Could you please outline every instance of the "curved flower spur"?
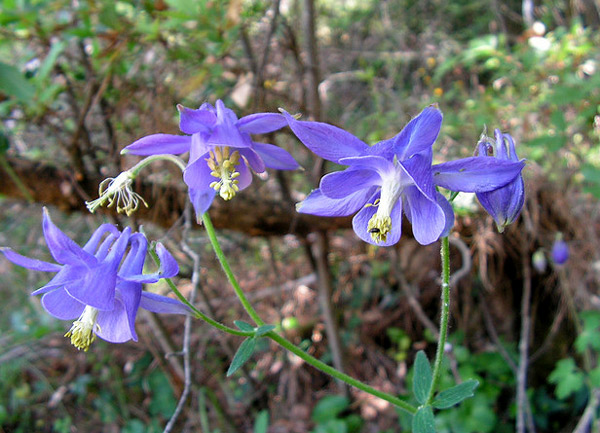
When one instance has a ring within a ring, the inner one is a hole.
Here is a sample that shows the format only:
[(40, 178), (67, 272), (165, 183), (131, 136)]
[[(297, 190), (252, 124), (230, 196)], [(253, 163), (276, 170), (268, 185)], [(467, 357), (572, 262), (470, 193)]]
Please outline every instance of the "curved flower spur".
[(129, 227), (121, 232), (114, 225), (104, 224), (99, 227), (84, 246), (80, 247), (67, 236), (51, 221), (48, 211), (44, 207), (43, 218), (43, 232), (50, 252), (58, 264), (51, 263), (25, 257), (7, 248), (0, 249), (7, 259), (20, 266), (33, 270), (58, 273), (45, 285), (34, 291), (32, 295), (43, 294), (42, 305), (49, 314), (61, 320), (75, 320), (70, 330), (65, 334), (77, 348), (86, 351), (97, 336), (109, 342), (118, 343), (132, 339), (137, 341), (134, 325), (137, 312), (140, 307), (154, 312), (182, 314), (190, 314), (188, 307), (174, 299), (142, 291), (142, 283), (155, 283), (160, 279), (175, 276), (178, 272), (178, 266), (171, 254), (159, 243), (155, 248), (160, 261), (160, 269), (154, 274), (142, 274), (147, 248), (147, 240), (142, 233), (131, 234)]
[[(523, 206), (525, 198), (524, 182), (521, 174), (513, 180), (501, 188), (487, 192), (478, 192), (477, 197), (480, 203), (484, 208), (493, 218), (496, 223), (499, 232), (503, 232), (506, 226), (514, 222), (519, 216)], [(495, 140), (483, 135), (478, 144), (478, 153), (479, 157), (494, 157), (501, 160), (520, 162), (516, 152), (514, 139), (508, 134), (503, 134), (499, 129), (495, 129)]]
[(345, 170), (327, 174), (321, 179), (319, 187), (296, 207), (299, 212), (325, 216), (346, 216), (356, 213), (353, 219), (353, 230), (363, 241), (380, 246), (389, 246), (397, 243), (401, 236), (401, 216), (403, 211), (412, 224), (415, 240), (424, 245), (429, 244), (448, 234), (454, 222), (454, 213), (448, 200), (436, 190), (436, 185), (453, 191), (476, 192), (487, 192), (502, 187), (517, 177), (525, 163), (489, 158), (471, 157), (432, 166), (433, 155), (432, 146), (440, 131), (443, 114), (434, 106), (429, 106), (409, 122), (401, 132), (392, 138), (370, 146), (344, 130), (325, 123), (301, 121), (284, 112), (289, 125), (298, 138), (315, 154), (335, 163), (349, 166)]
[(287, 151), (272, 144), (254, 142), (249, 134), (262, 134), (272, 132), (284, 127), (287, 123), (283, 115), (276, 113), (256, 113), (239, 119), (231, 109), (226, 108), (221, 100), (217, 100), (215, 107), (206, 103), (196, 110), (177, 105), (180, 115), (180, 130), (187, 135), (156, 134), (143, 137), (125, 148), (122, 152), (139, 155), (176, 154), (190, 152), (188, 164), (184, 172), (184, 181), (189, 187), (189, 194), (197, 215), (203, 214), (210, 206), (217, 192), (224, 200), (229, 200), (251, 183), (252, 177), (249, 168), (258, 173), (263, 173), (267, 167), (284, 170), (296, 169), (300, 166)]

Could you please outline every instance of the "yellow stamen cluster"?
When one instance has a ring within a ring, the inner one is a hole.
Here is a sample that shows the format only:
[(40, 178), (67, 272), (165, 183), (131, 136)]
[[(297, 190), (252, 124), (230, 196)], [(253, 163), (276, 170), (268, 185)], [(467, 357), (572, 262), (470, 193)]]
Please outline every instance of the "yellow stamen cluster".
[(99, 332), (100, 328), (96, 321), (98, 313), (98, 310), (87, 305), (78, 320), (74, 321), (72, 326), (68, 332), (63, 336), (70, 337), (72, 344), (79, 350), (83, 350), (87, 352), (90, 346), (96, 338), (94, 331)]
[(140, 195), (133, 191), (131, 187), (134, 177), (129, 171), (125, 171), (115, 178), (108, 178), (101, 182), (99, 186), (99, 198), (95, 200), (85, 203), (90, 212), (94, 213), (96, 209), (108, 202), (107, 208), (109, 208), (116, 204), (116, 209), (118, 213), (124, 212), (128, 217), (139, 208), (140, 201), (147, 207), (149, 206)]
[(368, 227), (367, 228), (373, 240), (378, 243), (385, 242), (387, 239), (387, 234), (391, 231), (392, 223), (390, 216), (381, 216), (376, 213), (376, 214), (372, 216), (368, 223)]
[(211, 183), (210, 187), (216, 190), (224, 200), (231, 200), (239, 190), (237, 177), (241, 174), (235, 170), (240, 161), (240, 155), (238, 151), (234, 151), (230, 156), (230, 147), (215, 147), (214, 151), (210, 151), (210, 157), (206, 159), (208, 165), (211, 170), (211, 175), (219, 180)]

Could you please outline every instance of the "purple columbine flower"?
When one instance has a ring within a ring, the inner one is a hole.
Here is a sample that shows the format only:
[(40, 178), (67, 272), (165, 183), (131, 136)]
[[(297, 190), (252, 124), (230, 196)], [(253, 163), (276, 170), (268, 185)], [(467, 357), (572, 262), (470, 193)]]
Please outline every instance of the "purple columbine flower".
[[(478, 192), (477, 197), (481, 204), (490, 215), (494, 218), (499, 232), (503, 232), (506, 226), (514, 222), (519, 216), (523, 206), (525, 197), (523, 175), (519, 175), (513, 181), (502, 187), (492, 191), (484, 192)], [(497, 160), (518, 162), (522, 161), (517, 157), (514, 140), (509, 134), (502, 134), (500, 130), (496, 128), (495, 133), (495, 141), (484, 136), (478, 144), (479, 157), (489, 158), (491, 152)]]
[(187, 135), (155, 134), (141, 138), (125, 148), (124, 152), (138, 155), (175, 154), (190, 152), (188, 164), (184, 174), (184, 180), (189, 187), (189, 195), (198, 215), (204, 213), (210, 206), (217, 192), (225, 201), (233, 198), (237, 192), (247, 187), (253, 181), (249, 167), (257, 173), (263, 173), (267, 167), (284, 170), (296, 169), (300, 166), (287, 151), (271, 144), (259, 143), (252, 140), (250, 134), (262, 134), (272, 132), (283, 127), (288, 123), (280, 113), (256, 113), (239, 119), (231, 109), (226, 108), (221, 100), (217, 100), (215, 107), (207, 102), (196, 110), (177, 105), (180, 115), (180, 130)]
[(323, 158), (349, 167), (342, 171), (328, 174), (321, 179), (319, 187), (297, 206), (299, 212), (325, 216), (346, 216), (356, 213), (353, 219), (353, 230), (363, 240), (374, 245), (387, 246), (395, 244), (401, 237), (401, 216), (403, 211), (411, 222), (415, 239), (424, 245), (434, 242), (441, 236), (449, 233), (454, 221), (452, 206), (436, 189), (436, 185), (455, 191), (476, 192), (489, 191), (500, 187), (513, 180), (520, 172), (524, 164), (488, 158), (471, 157), (432, 166), (432, 146), (438, 135), (442, 121), (442, 114), (435, 106), (429, 106), (409, 122), (403, 130), (393, 138), (369, 146), (346, 131), (326, 123), (299, 121), (285, 112), (289, 125), (298, 138), (312, 151)]
[(45, 285), (34, 291), (32, 295), (43, 294), (42, 305), (49, 314), (61, 320), (75, 320), (70, 330), (65, 334), (77, 348), (86, 351), (97, 336), (114, 343), (138, 339), (133, 327), (139, 306), (151, 311), (166, 313), (189, 314), (189, 308), (173, 299), (141, 291), (143, 283), (154, 283), (161, 278), (172, 277), (178, 273), (177, 263), (161, 244), (157, 245), (156, 251), (161, 263), (159, 271), (153, 274), (141, 274), (147, 250), (147, 241), (141, 233), (131, 234), (129, 227), (121, 232), (114, 226), (105, 223), (97, 229), (82, 249), (54, 225), (46, 209), (44, 209), (43, 222), (44, 235), (49, 249), (53, 257), (59, 264), (50, 263), (25, 257), (7, 248), (0, 249), (7, 259), (20, 266), (33, 270), (58, 273)]
[(558, 265), (563, 265), (568, 260), (569, 256), (569, 249), (567, 243), (562, 239), (562, 234), (558, 234), (553, 244), (551, 252), (551, 256), (554, 263)]

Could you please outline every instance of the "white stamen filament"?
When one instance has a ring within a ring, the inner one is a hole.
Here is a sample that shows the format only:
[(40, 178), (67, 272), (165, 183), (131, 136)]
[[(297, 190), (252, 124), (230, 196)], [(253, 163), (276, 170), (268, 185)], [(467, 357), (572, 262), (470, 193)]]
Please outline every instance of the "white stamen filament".
[(376, 213), (369, 220), (367, 228), (373, 240), (378, 243), (385, 242), (392, 227), (391, 211), (399, 198), (405, 184), (402, 182), (403, 174), (398, 168), (393, 176), (389, 176), (383, 179), (379, 201), (375, 204), (378, 208)]
[(85, 203), (90, 212), (94, 213), (97, 208), (102, 206), (107, 202), (109, 208), (116, 204), (116, 209), (118, 213), (125, 212), (128, 217), (139, 208), (140, 201), (147, 207), (149, 206), (142, 197), (132, 190), (131, 186), (135, 176), (128, 170), (120, 174), (115, 178), (108, 178), (101, 182), (99, 186), (99, 198), (95, 200)]
[(240, 172), (235, 171), (240, 162), (240, 155), (238, 151), (234, 151), (230, 156), (229, 151), (229, 147), (215, 147), (214, 151), (210, 151), (210, 157), (206, 159), (208, 165), (211, 170), (211, 175), (220, 180), (212, 182), (209, 186), (217, 191), (224, 200), (229, 200), (233, 198), (239, 190), (238, 184), (239, 182), (236, 178), (240, 176)]
[(87, 305), (78, 320), (74, 321), (72, 326), (69, 331), (65, 335), (65, 337), (70, 337), (72, 344), (79, 350), (87, 351), (92, 343), (96, 338), (95, 332), (96, 333), (100, 331), (100, 327), (96, 322), (98, 313), (97, 309)]

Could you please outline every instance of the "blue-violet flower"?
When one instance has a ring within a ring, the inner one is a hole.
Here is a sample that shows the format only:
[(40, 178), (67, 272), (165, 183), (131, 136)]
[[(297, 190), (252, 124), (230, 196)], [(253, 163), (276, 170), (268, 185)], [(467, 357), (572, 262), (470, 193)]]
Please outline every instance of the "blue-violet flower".
[(554, 242), (552, 247), (551, 254), (552, 259), (555, 264), (560, 265), (566, 263), (569, 257), (569, 249), (567, 243), (562, 239), (562, 234), (558, 234)]
[(403, 130), (393, 138), (369, 146), (348, 132), (329, 124), (297, 120), (284, 112), (291, 128), (298, 138), (314, 153), (326, 159), (349, 167), (340, 172), (329, 173), (321, 179), (319, 187), (297, 206), (299, 212), (325, 216), (346, 216), (356, 213), (353, 219), (353, 230), (363, 241), (376, 245), (387, 246), (395, 244), (401, 237), (401, 216), (403, 211), (412, 224), (415, 239), (423, 245), (431, 243), (448, 234), (454, 223), (454, 215), (450, 202), (436, 190), (436, 185), (455, 191), (480, 192), (496, 189), (513, 180), (521, 171), (524, 163), (476, 157), (462, 159), (432, 166), (433, 153), (432, 146), (438, 135), (442, 121), (442, 113), (434, 106), (429, 106), (409, 122)]
[(188, 165), (184, 172), (184, 180), (189, 187), (189, 194), (198, 216), (208, 210), (217, 192), (225, 200), (229, 200), (251, 183), (252, 179), (249, 167), (257, 173), (263, 173), (266, 167), (285, 170), (297, 169), (299, 165), (287, 151), (274, 145), (252, 141), (250, 134), (262, 134), (272, 132), (286, 126), (286, 119), (280, 113), (258, 113), (243, 117), (239, 120), (234, 112), (226, 107), (221, 100), (217, 100), (215, 107), (207, 102), (196, 110), (177, 105), (180, 115), (180, 130), (187, 135), (155, 134), (141, 138), (125, 148), (123, 152), (139, 155), (170, 154), (180, 154), (190, 151)]
[(131, 234), (131, 230), (127, 228), (121, 232), (115, 226), (108, 224), (101, 225), (82, 248), (65, 235), (51, 220), (48, 212), (44, 208), (43, 223), (44, 236), (51, 254), (59, 265), (25, 257), (7, 248), (0, 249), (7, 259), (20, 266), (33, 270), (58, 273), (45, 285), (34, 291), (32, 295), (43, 294), (42, 305), (49, 314), (61, 320), (75, 320), (70, 330), (65, 334), (77, 348), (87, 351), (96, 336), (113, 343), (125, 342), (131, 339), (137, 341), (134, 324), (139, 307), (155, 312), (166, 313), (189, 314), (189, 308), (177, 300), (143, 291), (142, 283), (155, 283), (161, 278), (172, 277), (178, 273), (178, 265), (162, 244), (157, 244), (156, 252), (160, 260), (160, 270), (153, 274), (142, 274), (147, 248), (147, 240), (142, 233)]
[[(495, 190), (484, 192), (478, 192), (477, 197), (484, 209), (492, 216), (496, 223), (499, 232), (503, 232), (506, 226), (514, 222), (519, 216), (523, 206), (525, 197), (523, 175), (519, 175), (515, 179), (504, 186)], [(478, 153), (480, 157), (489, 158), (491, 152), (497, 160), (507, 161), (520, 162), (515, 149), (515, 143), (512, 137), (508, 134), (502, 134), (500, 130), (496, 128), (494, 141), (484, 135), (478, 144)]]

